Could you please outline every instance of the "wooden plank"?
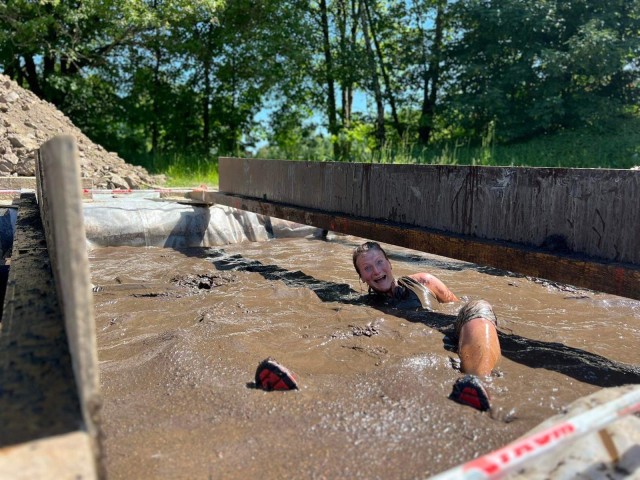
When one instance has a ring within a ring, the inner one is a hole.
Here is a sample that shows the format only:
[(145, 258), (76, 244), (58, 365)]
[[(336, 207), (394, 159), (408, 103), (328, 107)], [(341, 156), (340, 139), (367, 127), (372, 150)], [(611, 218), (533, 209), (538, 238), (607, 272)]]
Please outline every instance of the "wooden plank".
[(86, 247), (80, 168), (77, 146), (72, 136), (56, 136), (41, 146), (36, 164), (36, 172), (38, 201), (54, 278), (63, 313), (73, 368), (85, 425), (92, 441), (97, 460), (101, 453), (99, 419), (101, 404), (99, 389), (99, 372), (89, 265)]
[(74, 431), (66, 434), (53, 436), (6, 448), (0, 450), (0, 478), (15, 480), (51, 479), (60, 480), (66, 479), (71, 480), (87, 480), (97, 478), (92, 456), (91, 442), (87, 432)]
[(0, 478), (15, 479), (50, 478), (81, 478), (89, 480), (98, 478), (93, 442), (87, 431), (79, 429), (84, 422), (73, 370), (68, 340), (61, 308), (56, 291), (39, 210), (34, 193), (23, 193), (18, 201), (18, 210), (9, 275), (5, 293), (0, 343)]
[(268, 216), (285, 219), (333, 231), (357, 236), (484, 265), (522, 274), (538, 277), (631, 298), (640, 299), (640, 268), (632, 264), (602, 261), (580, 255), (546, 251), (542, 249), (505, 242), (491, 241), (403, 224), (378, 221), (252, 198), (215, 192), (194, 192), (190, 195), (195, 199), (220, 204)]
[(11, 262), (5, 295), (0, 342), (0, 476), (10, 478), (81, 478), (93, 479), (105, 476), (102, 460), (98, 417), (100, 408), (92, 298), (83, 222), (79, 167), (72, 137), (57, 137), (42, 145), (36, 164), (36, 193), (21, 192), (11, 255)]

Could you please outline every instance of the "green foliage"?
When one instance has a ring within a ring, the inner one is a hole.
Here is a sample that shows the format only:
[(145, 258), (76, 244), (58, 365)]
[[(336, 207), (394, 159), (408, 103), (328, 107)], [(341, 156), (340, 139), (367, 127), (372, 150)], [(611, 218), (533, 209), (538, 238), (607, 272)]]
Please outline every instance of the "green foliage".
[(640, 2), (623, 0), (612, 2), (581, 0), (558, 2), (545, 0), (534, 2), (507, 0), (492, 2), (481, 0), (465, 0), (455, 4), (455, 15), (460, 34), (447, 53), (456, 75), (456, 84), (448, 92), (447, 102), (462, 114), (461, 121), (469, 134), (479, 136), (493, 120), (497, 125), (496, 136), (499, 142), (530, 138), (541, 134), (592, 125), (621, 114), (626, 106), (638, 101), (637, 89), (631, 87), (638, 77), (637, 57), (640, 52), (640, 17), (638, 13)]
[[(316, 0), (233, 0), (89, 0), (83, 1), (13, 0), (0, 3), (0, 64), (2, 71), (64, 111), (90, 138), (134, 163), (148, 164), (153, 171), (171, 168), (175, 175), (214, 155), (257, 156), (326, 161), (409, 162), (599, 166), (627, 167), (636, 150), (637, 107), (640, 97), (640, 0), (571, 0), (567, 2), (511, 0)], [(355, 91), (376, 100), (377, 111), (358, 112), (353, 105)]]
[[(619, 168), (626, 169), (640, 164), (640, 116), (624, 115), (593, 127), (563, 131), (553, 134), (548, 134), (525, 141), (506, 144), (497, 142), (495, 136), (495, 125), (490, 125), (478, 144), (469, 139), (449, 138), (426, 147), (408, 136), (388, 142), (379, 150), (374, 150), (373, 128), (371, 124), (364, 122), (345, 132), (351, 145), (348, 162), (465, 165), (552, 167), (577, 168)], [(316, 135), (299, 142), (292, 141), (288, 151), (272, 146), (266, 146), (259, 150), (255, 156), (261, 158), (277, 158), (293, 160), (331, 161), (331, 138)]]
[(188, 154), (170, 153), (172, 154), (154, 155), (145, 155), (134, 158), (135, 163), (145, 167), (151, 174), (163, 174), (167, 177), (166, 187), (192, 187), (201, 185), (205, 185), (210, 188), (215, 188), (218, 184), (218, 164), (217, 157), (198, 154)]
[[(92, 0), (76, 2), (17, 0), (0, 4), (0, 64), (6, 73), (44, 99), (55, 104), (92, 138), (112, 150), (138, 152), (152, 144), (155, 149), (171, 149), (189, 143), (184, 137), (185, 130), (178, 128), (178, 116), (193, 111), (193, 103), (185, 105), (185, 91), (179, 79), (182, 73), (176, 62), (175, 31), (192, 23), (211, 21), (222, 4), (220, 0), (155, 0), (151, 3), (132, 0)], [(190, 87), (186, 97), (194, 97)], [(141, 97), (132, 99), (131, 92)]]
[(306, 161), (329, 161), (333, 160), (333, 148), (332, 143), (329, 138), (318, 134), (308, 135), (304, 134), (295, 139), (292, 135), (286, 144), (272, 144), (266, 145), (257, 150), (254, 156), (257, 158), (280, 159)]

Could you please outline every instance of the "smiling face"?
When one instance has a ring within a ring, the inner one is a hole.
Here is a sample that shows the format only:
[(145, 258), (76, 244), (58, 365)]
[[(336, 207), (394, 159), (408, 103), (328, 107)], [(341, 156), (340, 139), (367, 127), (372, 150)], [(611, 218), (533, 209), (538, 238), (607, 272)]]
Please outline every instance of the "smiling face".
[(374, 290), (379, 293), (386, 294), (390, 294), (395, 286), (395, 280), (393, 276), (391, 264), (382, 251), (378, 249), (371, 249), (361, 253), (356, 257), (355, 264), (362, 280), (370, 286)]

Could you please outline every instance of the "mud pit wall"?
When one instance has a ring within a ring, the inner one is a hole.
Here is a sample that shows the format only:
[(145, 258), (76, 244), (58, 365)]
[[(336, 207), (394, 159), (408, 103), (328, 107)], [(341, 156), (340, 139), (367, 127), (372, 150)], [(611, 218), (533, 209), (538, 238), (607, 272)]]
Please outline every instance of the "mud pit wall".
[(303, 223), (307, 220), (317, 226), (476, 263), (572, 284), (640, 299), (640, 251), (637, 247), (637, 239), (640, 235), (640, 211), (637, 206), (640, 190), (640, 175), (633, 171), (585, 169), (541, 169), (525, 168), (389, 165), (293, 162), (284, 161), (222, 158), (220, 162), (220, 193), (198, 194), (198, 198), (276, 216), (280, 213)]

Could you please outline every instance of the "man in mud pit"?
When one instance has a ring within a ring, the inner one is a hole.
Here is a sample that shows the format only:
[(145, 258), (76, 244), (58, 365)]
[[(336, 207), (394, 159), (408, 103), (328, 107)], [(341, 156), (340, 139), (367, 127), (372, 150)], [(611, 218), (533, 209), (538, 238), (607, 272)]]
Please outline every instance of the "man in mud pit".
[[(461, 371), (466, 375), (455, 382), (450, 398), (460, 403), (482, 410), (488, 410), (490, 406), (490, 398), (480, 379), (489, 376), (501, 357), (501, 351), (497, 333), (497, 319), (490, 304), (482, 299), (467, 303), (460, 311), (455, 322), (458, 352), (461, 363)], [(429, 308), (433, 300), (442, 303), (457, 302), (459, 298), (441, 281), (429, 273), (419, 273), (395, 279), (392, 272), (392, 267), (386, 253), (377, 242), (366, 242), (353, 250), (353, 264), (362, 281), (369, 285), (369, 292), (387, 297), (389, 305), (402, 309)]]

